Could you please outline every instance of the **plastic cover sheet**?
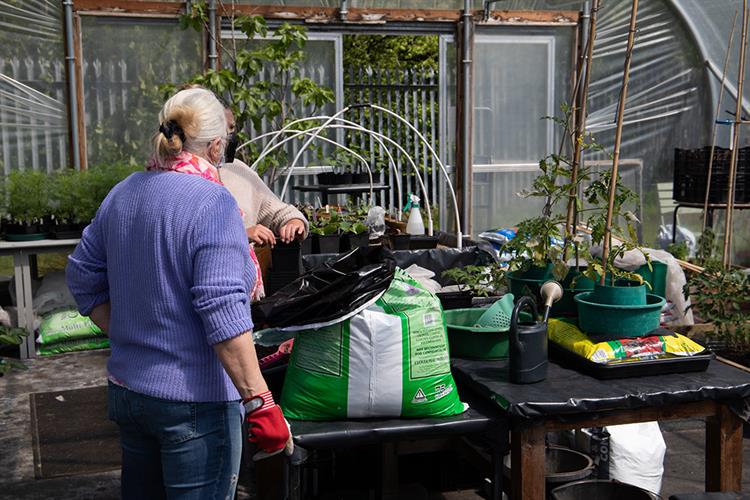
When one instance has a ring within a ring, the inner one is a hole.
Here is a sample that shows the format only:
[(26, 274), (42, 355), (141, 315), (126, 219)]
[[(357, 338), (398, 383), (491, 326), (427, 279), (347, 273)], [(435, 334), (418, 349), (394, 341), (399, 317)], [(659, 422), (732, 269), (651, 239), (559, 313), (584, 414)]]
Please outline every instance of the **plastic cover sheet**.
[(66, 75), (64, 53), (61, 2), (50, 0), (39, 0), (17, 1), (0, 1), (0, 165), (4, 173), (17, 169), (33, 169), (51, 171), (68, 165), (68, 140), (66, 98)]
[(602, 380), (590, 377), (551, 362), (546, 380), (535, 384), (513, 384), (508, 381), (507, 361), (476, 361), (453, 359), (452, 364), (457, 383), (470, 387), (493, 400), (512, 417), (528, 419), (544, 417), (552, 417), (562, 421), (569, 421), (584, 414), (592, 416), (605, 411), (633, 409), (708, 400), (718, 400), (729, 401), (732, 409), (746, 421), (750, 420), (750, 408), (748, 402), (750, 395), (750, 374), (715, 360), (711, 362), (705, 372), (682, 373), (657, 376)]
[(90, 165), (130, 161), (144, 164), (151, 152), (151, 138), (158, 129), (158, 113), (164, 102), (164, 95), (158, 85), (171, 83), (179, 85), (202, 70), (201, 34), (191, 29), (181, 31), (176, 20), (85, 16), (80, 19), (83, 54), (83, 80), (88, 159)]

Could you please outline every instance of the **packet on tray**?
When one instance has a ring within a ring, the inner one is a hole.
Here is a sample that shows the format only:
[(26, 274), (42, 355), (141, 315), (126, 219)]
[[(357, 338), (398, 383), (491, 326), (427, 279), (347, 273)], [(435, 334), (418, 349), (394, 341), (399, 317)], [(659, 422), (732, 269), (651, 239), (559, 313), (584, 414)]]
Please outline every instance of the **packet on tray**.
[(687, 337), (676, 333), (672, 335), (641, 337), (606, 341), (595, 343), (574, 324), (564, 320), (550, 319), (548, 323), (548, 334), (549, 340), (596, 363), (604, 364), (615, 362), (653, 359), (666, 356), (690, 356), (704, 352), (705, 348)]

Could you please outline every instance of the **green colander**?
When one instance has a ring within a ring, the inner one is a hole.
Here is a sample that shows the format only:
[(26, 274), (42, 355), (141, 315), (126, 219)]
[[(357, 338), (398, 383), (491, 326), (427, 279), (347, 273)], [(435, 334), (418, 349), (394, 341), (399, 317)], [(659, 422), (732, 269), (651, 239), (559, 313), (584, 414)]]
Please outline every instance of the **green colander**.
[(507, 293), (503, 298), (493, 303), (478, 319), (475, 326), (481, 328), (490, 328), (499, 331), (508, 331), (510, 328), (511, 316), (514, 306), (514, 297), (512, 293)]

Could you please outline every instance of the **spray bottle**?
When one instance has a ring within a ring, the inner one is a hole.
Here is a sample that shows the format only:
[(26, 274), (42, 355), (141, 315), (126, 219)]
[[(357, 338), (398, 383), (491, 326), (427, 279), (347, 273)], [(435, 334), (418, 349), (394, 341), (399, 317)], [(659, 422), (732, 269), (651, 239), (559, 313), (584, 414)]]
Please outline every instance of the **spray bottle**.
[(413, 235), (425, 235), (425, 229), (419, 206), (420, 198), (412, 193), (409, 193), (409, 201), (403, 211), (409, 211), (409, 215), (406, 227), (406, 233)]

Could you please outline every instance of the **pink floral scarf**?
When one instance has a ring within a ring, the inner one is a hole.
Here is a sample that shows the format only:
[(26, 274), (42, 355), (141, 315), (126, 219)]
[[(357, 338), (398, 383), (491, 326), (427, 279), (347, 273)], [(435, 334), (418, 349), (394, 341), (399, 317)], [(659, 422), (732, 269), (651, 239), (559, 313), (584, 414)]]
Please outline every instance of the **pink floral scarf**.
[[(153, 158), (148, 164), (146, 169), (150, 171), (173, 171), (193, 175), (197, 175), (205, 179), (218, 184), (223, 185), (219, 177), (217, 169), (206, 160), (187, 151), (183, 151), (169, 161), (160, 165)], [(259, 261), (254, 250), (254, 246), (249, 244), (250, 256), (255, 266), (256, 272), (256, 282), (250, 295), (252, 301), (257, 301), (265, 296), (264, 289)], [(241, 215), (244, 215), (241, 209), (240, 210)]]

